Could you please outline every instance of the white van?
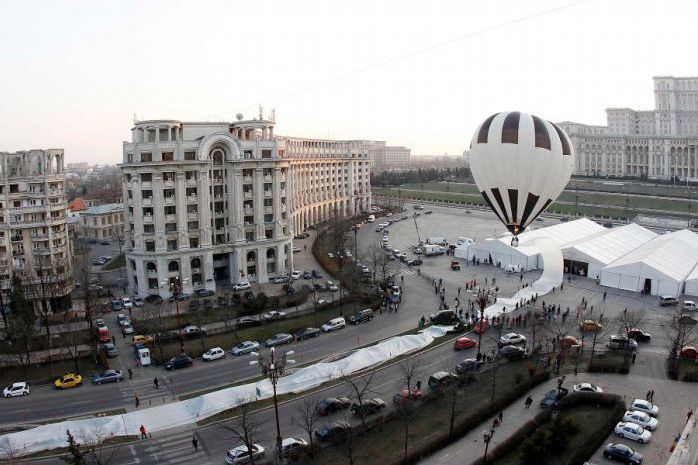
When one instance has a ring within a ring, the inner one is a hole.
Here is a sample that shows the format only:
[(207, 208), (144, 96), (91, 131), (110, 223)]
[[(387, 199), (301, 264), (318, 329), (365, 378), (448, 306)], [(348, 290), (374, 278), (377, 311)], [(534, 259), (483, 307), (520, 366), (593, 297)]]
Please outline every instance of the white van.
[(464, 237), (458, 237), (457, 241), (457, 245), (467, 244), (468, 245), (472, 245), (474, 242), (474, 240), (470, 238)]
[(342, 317), (337, 317), (339, 318), (334, 318), (325, 323), (321, 328), (323, 332), (329, 332), (344, 328), (346, 325), (346, 320)]
[(446, 239), (443, 237), (438, 236), (434, 236), (432, 237), (427, 237), (426, 242), (427, 244), (431, 244), (435, 245), (444, 246), (446, 245)]
[(442, 255), (444, 254), (444, 248), (438, 245), (428, 244), (422, 246), (422, 251), (425, 256), (429, 256)]
[(676, 297), (672, 296), (659, 296), (658, 301), (660, 306), (671, 306), (676, 305), (678, 304), (678, 300)]
[(618, 335), (611, 335), (609, 339), (609, 348), (612, 350), (617, 350), (624, 349), (637, 350), (638, 345), (636, 339), (627, 339), (626, 337)]
[(151, 360), (150, 351), (148, 348), (140, 348), (142, 349), (138, 349), (138, 356), (140, 363), (141, 366), (147, 366), (151, 364)]
[(375, 220), (375, 215), (371, 214), (372, 215), (369, 215), (366, 221), (369, 223), (373, 223)]
[(519, 273), (523, 271), (524, 271), (523, 266), (519, 264), (509, 264), (504, 267), (505, 272), (512, 273)]
[(698, 306), (694, 301), (686, 300), (688, 301), (684, 301), (682, 306), (683, 310), (691, 312), (698, 311)]

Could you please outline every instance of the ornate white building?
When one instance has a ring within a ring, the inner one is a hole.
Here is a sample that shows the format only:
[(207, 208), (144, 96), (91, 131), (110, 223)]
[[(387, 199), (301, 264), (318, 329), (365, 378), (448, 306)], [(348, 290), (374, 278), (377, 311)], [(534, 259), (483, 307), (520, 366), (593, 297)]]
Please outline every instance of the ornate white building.
[(130, 288), (141, 297), (151, 294), (169, 296), (169, 281), (177, 277), (182, 280), (184, 293), (204, 288), (215, 290), (216, 280), (263, 282), (292, 270), (292, 238), (294, 233), (335, 215), (349, 215), (369, 210), (371, 202), (368, 141), (333, 141), (274, 136), (274, 120), (259, 119), (231, 122), (183, 122), (171, 120), (140, 121), (132, 129), (132, 142), (124, 142), (122, 170), (125, 205), (125, 230), (128, 280)]
[(603, 176), (645, 176), (658, 179), (670, 179), (675, 176), (681, 179), (698, 179), (698, 77), (654, 77), (655, 111), (638, 111), (627, 108), (607, 108), (607, 126), (593, 126), (569, 122), (559, 123), (569, 135), (576, 150), (575, 174)]
[(65, 193), (64, 154), (62, 149), (20, 151), (15, 153), (0, 152), (0, 291), (3, 295), (3, 302), (7, 304), (7, 295), (13, 274), (17, 274), (22, 280), (26, 295), (36, 307), (42, 302), (47, 312), (60, 312), (71, 308), (70, 294), (74, 286), (66, 214), (67, 203)]

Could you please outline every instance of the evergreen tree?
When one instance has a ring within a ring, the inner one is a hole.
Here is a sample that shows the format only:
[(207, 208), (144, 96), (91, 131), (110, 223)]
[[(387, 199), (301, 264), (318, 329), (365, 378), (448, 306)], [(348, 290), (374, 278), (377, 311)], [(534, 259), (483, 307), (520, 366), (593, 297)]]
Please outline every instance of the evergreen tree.
[(76, 442), (74, 437), (69, 430), (67, 430), (68, 444), (68, 456), (66, 459), (67, 463), (74, 465), (85, 465), (86, 463), (85, 457), (83, 452), (80, 447)]
[(36, 319), (36, 316), (32, 308), (31, 303), (27, 300), (21, 280), (17, 274), (13, 274), (11, 288), (9, 294), (9, 310), (13, 318), (19, 319), (24, 323), (30, 323), (33, 325)]

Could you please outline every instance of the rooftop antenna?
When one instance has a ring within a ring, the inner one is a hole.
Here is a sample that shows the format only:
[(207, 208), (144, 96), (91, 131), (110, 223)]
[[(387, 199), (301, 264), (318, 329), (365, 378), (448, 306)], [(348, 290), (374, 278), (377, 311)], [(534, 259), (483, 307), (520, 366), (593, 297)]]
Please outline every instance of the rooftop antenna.
[(273, 108), (271, 112), (271, 121), (275, 122), (275, 108)]
[(263, 120), (263, 107), (260, 103), (259, 108), (259, 119), (260, 121)]
[(137, 115), (135, 112), (133, 115), (133, 123), (134, 125), (138, 123), (138, 120)]

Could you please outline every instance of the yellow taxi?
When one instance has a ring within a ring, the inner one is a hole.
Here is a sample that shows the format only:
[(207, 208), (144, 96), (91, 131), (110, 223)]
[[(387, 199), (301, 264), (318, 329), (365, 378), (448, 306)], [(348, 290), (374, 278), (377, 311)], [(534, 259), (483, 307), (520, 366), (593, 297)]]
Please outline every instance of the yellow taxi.
[(598, 331), (602, 329), (602, 325), (599, 323), (593, 320), (584, 320), (580, 325), (581, 330), (587, 332), (593, 332)]
[(154, 342), (154, 338), (150, 336), (142, 335), (137, 335), (133, 336), (133, 344), (153, 344)]
[(67, 373), (69, 374), (64, 374), (61, 378), (57, 379), (54, 384), (57, 389), (65, 389), (77, 387), (82, 385), (83, 379), (81, 375), (77, 374)]

